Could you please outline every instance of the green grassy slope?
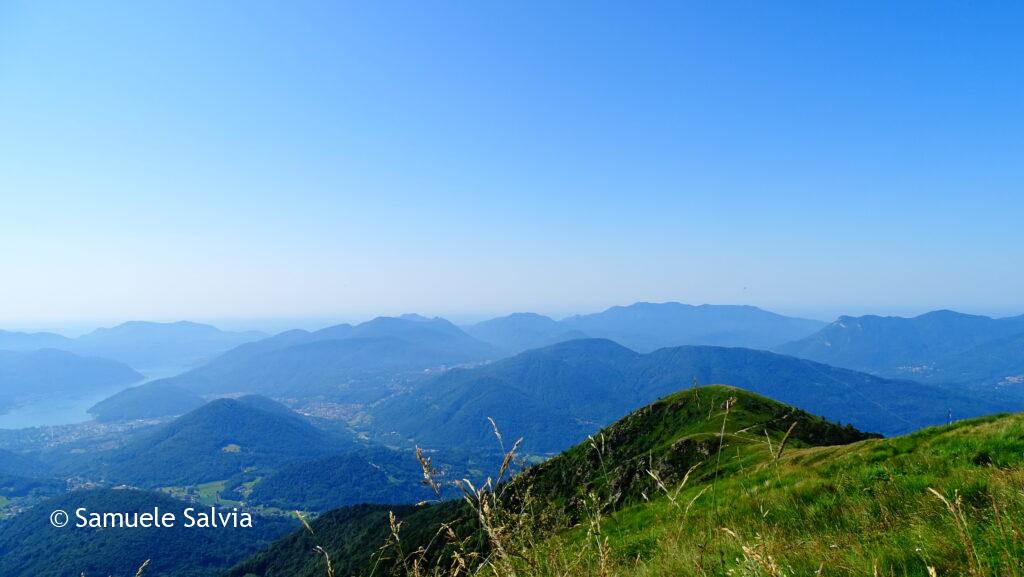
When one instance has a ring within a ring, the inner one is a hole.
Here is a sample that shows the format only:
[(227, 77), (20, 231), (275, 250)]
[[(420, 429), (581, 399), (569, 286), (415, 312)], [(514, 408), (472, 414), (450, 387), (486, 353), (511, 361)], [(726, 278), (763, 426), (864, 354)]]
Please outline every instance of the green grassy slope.
[(683, 391), (633, 413), (586, 442), (526, 472), (498, 490), (499, 499), (485, 491), (466, 502), (394, 511), (401, 526), (396, 541), (383, 508), (362, 516), (342, 508), (313, 523), (314, 534), (292, 535), (231, 572), (230, 576), (325, 576), (325, 561), (308, 551), (317, 542), (344, 565), (344, 574), (472, 574), (536, 576), (631, 575), (930, 575), (1014, 575), (1024, 574), (1024, 415), (1005, 415), (969, 420), (892, 439), (876, 439), (739, 389), (715, 386)]
[[(616, 570), (638, 575), (705, 574), (802, 575), (867, 575), (927, 575), (930, 566), (940, 575), (1018, 575), (1024, 572), (1024, 541), (1020, 532), (1024, 515), (1024, 417), (1017, 415), (976, 419), (893, 439), (872, 440), (841, 447), (790, 449), (778, 461), (750, 460), (734, 455), (730, 444), (724, 453), (724, 467), (732, 470), (720, 476), (709, 493), (707, 482), (693, 483), (674, 496), (663, 494), (654, 500), (620, 509), (602, 524)], [(586, 538), (577, 531), (563, 536), (567, 543), (580, 543)], [(695, 501), (688, 514), (679, 510)]]
[[(835, 425), (802, 411), (732, 387), (713, 386), (676, 393), (634, 413), (610, 427), (600, 435), (539, 466), (532, 467), (503, 488), (501, 508), (528, 512), (530, 528), (555, 533), (577, 523), (585, 517), (589, 495), (596, 492), (616, 495), (606, 508), (621, 508), (655, 494), (657, 484), (646, 472), (654, 466), (664, 483), (683, 476), (693, 465), (703, 461), (715, 450), (721, 423), (714, 418), (728, 402), (733, 416), (726, 434), (732, 443), (749, 442), (751, 450), (766, 451), (768, 437), (778, 446), (793, 426), (786, 442), (792, 447), (856, 441), (870, 437), (851, 428)], [(389, 535), (388, 517), (382, 513), (366, 516), (355, 510), (343, 509), (325, 515), (313, 524), (314, 535), (295, 535), (232, 571), (231, 576), (257, 575), (266, 576), (318, 575), (323, 568), (323, 560), (311, 559), (297, 543), (321, 541), (334, 559), (344, 559), (346, 571), (357, 573), (368, 570), (368, 563), (378, 563), (376, 554)], [(487, 537), (478, 532), (478, 512), (464, 502), (455, 501), (433, 506), (396, 511), (402, 524), (401, 541), (412, 551), (425, 547), (425, 559), (449, 563), (457, 551), (469, 555), (487, 550)], [(457, 536), (456, 543), (438, 534), (446, 522)], [(393, 570), (394, 557), (384, 554), (381, 563)]]
[[(729, 404), (725, 442), (733, 454), (755, 459), (769, 452), (769, 438), (776, 446), (792, 427), (786, 442), (788, 447), (800, 447), (844, 444), (872, 437), (848, 426), (840, 426), (805, 412), (737, 388), (721, 386), (708, 386), (672, 394), (627, 416), (584, 443), (576, 446), (557, 457), (525, 471), (512, 486), (517, 491), (527, 488), (534, 500), (547, 506), (559, 506), (572, 522), (579, 522), (581, 509), (591, 494), (606, 494), (611, 500), (609, 506), (617, 508), (657, 495), (657, 481), (648, 471), (654, 472), (663, 484), (677, 482), (692, 468), (691, 478), (697, 481), (713, 473), (707, 465), (718, 449), (724, 411)], [(719, 473), (731, 470), (729, 460)]]

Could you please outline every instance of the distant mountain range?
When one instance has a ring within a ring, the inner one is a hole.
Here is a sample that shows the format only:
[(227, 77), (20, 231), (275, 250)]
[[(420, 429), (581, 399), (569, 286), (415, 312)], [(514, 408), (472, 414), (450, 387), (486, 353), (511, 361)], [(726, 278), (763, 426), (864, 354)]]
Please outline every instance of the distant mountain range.
[(1003, 387), (1024, 392), (1024, 315), (998, 319), (943, 310), (932, 312), (911, 318), (870, 316), (854, 317), (843, 316), (811, 336), (777, 347), (775, 351), (837, 366), (850, 368), (884, 376), (904, 378), (933, 383), (963, 384), (978, 388)]
[(390, 385), (419, 374), (427, 369), (485, 360), (497, 356), (493, 347), (470, 336), (446, 320), (408, 315), (400, 318), (380, 317), (358, 325), (338, 325), (312, 332), (293, 330), (235, 348), (201, 367), (174, 377), (158, 381), (202, 393), (226, 393), (241, 392), (265, 394), (279, 397), (324, 395), (349, 402), (370, 402), (390, 393)]
[[(643, 354), (683, 346), (724, 346), (758, 348), (891, 379), (903, 379), (979, 392), (979, 399), (945, 399), (927, 418), (904, 414), (856, 422), (870, 429), (890, 433), (905, 431), (916, 423), (940, 422), (939, 413), (975, 413), (983, 409), (1014, 409), (1024, 397), (1024, 316), (1001, 319), (939, 311), (909, 319), (894, 317), (843, 317), (832, 323), (787, 317), (749, 306), (693, 305), (670, 303), (639, 303), (559, 320), (532, 313), (519, 313), (460, 328), (446, 320), (419, 316), (381, 317), (357, 325), (341, 324), (315, 331), (291, 330), (266, 338), (255, 332), (233, 333), (200, 324), (132, 322), (71, 339), (51, 333), (0, 333), (0, 346), (40, 355), (32, 347), (58, 346), (74, 353), (104, 356), (138, 366), (198, 367), (122, 393), (95, 406), (92, 413), (100, 420), (131, 420), (179, 415), (201, 404), (200, 395), (260, 394), (282, 399), (315, 399), (354, 405), (382, 404), (370, 412), (379, 415), (374, 426), (383, 430), (382, 415), (402, 418), (395, 407), (411, 398), (406, 392), (435, 377), (435, 373), (487, 363), (507, 367), (504, 357), (573, 340), (604, 338)], [(583, 433), (651, 397), (638, 397), (627, 403), (609, 384), (607, 404), (597, 391), (565, 393), (564, 403), (593, 405), (585, 411), (569, 410), (526, 394), (519, 399), (525, 412), (570, 418), (557, 428)], [(896, 388), (935, 400), (953, 392), (905, 383)], [(45, 381), (59, 363), (51, 362), (37, 378), (23, 371), (17, 381), (24, 384)], [(780, 376), (766, 373), (744, 375), (750, 385), (763, 387)], [(457, 403), (463, 414), (473, 405), (488, 402), (484, 396), (468, 394)], [(805, 396), (818, 399), (845, 398), (834, 390), (820, 388)], [(618, 355), (587, 360), (588, 370), (598, 372)], [(994, 390), (1007, 396), (1004, 403), (987, 403)], [(778, 398), (814, 409), (801, 396)], [(864, 420), (870, 411), (837, 407)], [(539, 383), (582, 377), (558, 373)], [(734, 373), (706, 372), (731, 383)], [(820, 409), (827, 417), (842, 418), (847, 414)], [(461, 378), (462, 370), (438, 380)], [(0, 393), (0, 404), (14, 402)], [(408, 433), (395, 427), (393, 435)], [(438, 389), (433, 395), (450, 394)]]
[(867, 431), (896, 434), (947, 421), (951, 410), (955, 419), (997, 411), (995, 404), (937, 386), (888, 379), (764, 351), (736, 348), (689, 346), (662, 349), (648, 354), (637, 353), (607, 339), (576, 340), (530, 351), (481, 367), (448, 371), (370, 409), (373, 426), (378, 433), (398, 439), (412, 439), (425, 446), (494, 447), (493, 434), (486, 418), (493, 417), (509, 438), (525, 437), (527, 450), (538, 453), (558, 452), (634, 409), (677, 390), (698, 383), (726, 383), (768, 396)]
[(465, 328), (469, 334), (486, 341), (504, 351), (512, 353), (582, 337), (607, 338), (639, 352), (649, 352), (660, 348), (685, 345), (707, 345), (767, 348), (809, 335), (825, 326), (825, 322), (783, 316), (751, 306), (717, 305), (689, 305), (675, 302), (657, 303), (640, 302), (627, 306), (616, 306), (599, 313), (573, 316), (559, 321), (531, 313), (519, 313), (482, 322)]
[(237, 332), (226, 332), (209, 325), (183, 321), (171, 323), (132, 321), (110, 328), (100, 328), (74, 339), (51, 333), (32, 333), (0, 331), (0, 350), (29, 351), (50, 348), (63, 350), (84, 356), (102, 357), (124, 363), (150, 376), (173, 374), (198, 365), (238, 345), (268, 336), (257, 331)]
[[(765, 347), (808, 335), (825, 323), (786, 317), (748, 306), (735, 306), (638, 303), (593, 314), (576, 316), (559, 321), (533, 313), (513, 314), (460, 329), (445, 319), (418, 316), (380, 317), (358, 325), (342, 324), (315, 331), (291, 330), (270, 337), (256, 331), (228, 332), (209, 325), (190, 322), (163, 323), (132, 321), (110, 328), (100, 328), (74, 339), (51, 333), (21, 333), (0, 331), (0, 351), (29, 352), (49, 348), (121, 362), (152, 378), (160, 378), (159, 383), (200, 394), (251, 393), (303, 397), (320, 396), (342, 402), (366, 403), (377, 401), (428, 370), (497, 359), (529, 349), (587, 337), (607, 338), (643, 352), (667, 346), (694, 344)], [(116, 401), (96, 406), (99, 419), (156, 417), (177, 414), (188, 404), (183, 397), (154, 387), (127, 392)], [(144, 399), (169, 403), (153, 402), (148, 409), (142, 408)], [(133, 409), (126, 406), (135, 398)]]
[(578, 330), (568, 328), (549, 317), (534, 313), (515, 313), (510, 315), (492, 319), (464, 327), (467, 333), (474, 337), (491, 344), (505, 353), (512, 354), (569, 340), (587, 338), (586, 334)]
[(226, 332), (209, 325), (184, 321), (171, 323), (160, 323), (133, 321), (110, 328), (101, 328), (77, 338), (77, 343), (92, 355), (118, 360), (144, 371), (178, 372), (183, 369), (201, 364), (238, 345), (268, 336), (258, 331)]
[(12, 407), (27, 398), (37, 398), (55, 394), (72, 395), (95, 390), (123, 386), (142, 380), (144, 376), (124, 364), (106, 359), (79, 356), (70, 352), (53, 349), (43, 349), (32, 351), (21, 352), (0, 350), (0, 410)]
[(59, 334), (48, 332), (29, 333), (25, 332), (15, 332), (0, 330), (0, 350), (25, 352), (49, 348), (53, 349), (68, 350), (74, 346), (75, 341)]

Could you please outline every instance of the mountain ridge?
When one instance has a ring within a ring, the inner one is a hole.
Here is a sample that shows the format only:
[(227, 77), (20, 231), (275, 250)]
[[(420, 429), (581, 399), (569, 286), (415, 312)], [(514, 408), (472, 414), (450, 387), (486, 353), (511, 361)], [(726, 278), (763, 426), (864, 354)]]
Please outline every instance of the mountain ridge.
[(842, 316), (813, 335), (776, 347), (774, 351), (833, 365), (863, 371), (888, 377), (907, 378), (930, 383), (961, 384), (990, 389), (1004, 379), (1024, 376), (1024, 349), (1011, 346), (1015, 339), (1024, 339), (1024, 315), (999, 318), (966, 314), (948, 310), (936, 310), (911, 318), (870, 315), (858, 317)]
[(670, 346), (695, 345), (741, 346), (752, 348), (766, 348), (808, 335), (825, 326), (824, 322), (785, 316), (748, 305), (691, 305), (674, 301), (655, 303), (641, 301), (628, 305), (613, 306), (600, 312), (574, 315), (558, 320), (533, 313), (519, 313), (487, 320), (467, 327), (467, 331), (511, 353), (515, 353), (573, 338), (607, 338), (640, 352), (647, 352)]
[(479, 367), (448, 371), (373, 407), (369, 412), (379, 432), (389, 439), (409, 439), (428, 446), (490, 445), (487, 417), (493, 418), (510, 436), (527, 438), (527, 451), (542, 453), (558, 452), (625, 414), (664, 395), (696, 383), (723, 382), (800, 407), (833, 420), (854, 424), (863, 430), (893, 434), (947, 421), (952, 408), (958, 418), (996, 411), (997, 405), (933, 385), (893, 380), (765, 351), (739, 348), (698, 346), (672, 347), (642, 355), (605, 338), (564, 342)]
[(0, 350), (28, 351), (51, 348), (67, 351), (81, 356), (100, 357), (124, 363), (141, 372), (156, 375), (183, 370), (243, 343), (268, 336), (258, 331), (224, 331), (210, 325), (188, 321), (166, 322), (128, 321), (111, 327), (101, 327), (73, 339), (54, 333), (33, 333), (0, 331)]

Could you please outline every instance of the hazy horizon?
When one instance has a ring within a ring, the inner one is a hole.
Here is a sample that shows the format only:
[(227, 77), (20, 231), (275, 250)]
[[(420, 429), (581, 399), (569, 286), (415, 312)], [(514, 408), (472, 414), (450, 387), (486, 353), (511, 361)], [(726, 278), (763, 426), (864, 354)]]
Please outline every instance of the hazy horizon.
[[(406, 310), (398, 312), (383, 312), (379, 314), (346, 315), (342, 314), (313, 317), (276, 318), (270, 317), (200, 317), (132, 318), (23, 321), (0, 322), (0, 331), (33, 332), (52, 332), (75, 338), (98, 328), (115, 326), (128, 321), (145, 321), (163, 323), (187, 321), (211, 325), (226, 331), (260, 331), (272, 334), (292, 329), (313, 330), (344, 323), (357, 324), (381, 316), (396, 317), (405, 314), (421, 314), (428, 317), (441, 317), (459, 325), (466, 325), (515, 313), (537, 313), (559, 320), (575, 315), (597, 313), (613, 306), (626, 306), (639, 302), (653, 302), (640, 300), (614, 304), (594, 309), (566, 311), (510, 310), (490, 313), (428, 312)], [(996, 311), (976, 310), (952, 307), (894, 307), (882, 310), (858, 308), (842, 309), (834, 314), (780, 310), (748, 303), (687, 303), (682, 304), (749, 305), (786, 316), (830, 322), (843, 315), (852, 316), (874, 315), (883, 316), (911, 317), (937, 310), (952, 310), (962, 313), (1000, 318), (1022, 315), (1024, 311)], [(662, 302), (683, 302), (679, 301), (657, 301)]]
[(744, 5), (656, 3), (642, 7), (533, 3), (388, 7), (374, 4), (233, 5), (183, 2), (158, 6), (88, 3), (0, 5), (0, 246), (0, 327), (115, 323), (131, 319), (359, 319), (403, 312), (480, 318), (525, 310), (558, 316), (642, 300), (750, 304), (781, 313), (829, 320), (838, 314), (914, 314), (941, 307), (1000, 316), (1024, 313), (1024, 194), (1024, 73), (1024, 42), (1016, 29), (1024, 8), (949, 3)]

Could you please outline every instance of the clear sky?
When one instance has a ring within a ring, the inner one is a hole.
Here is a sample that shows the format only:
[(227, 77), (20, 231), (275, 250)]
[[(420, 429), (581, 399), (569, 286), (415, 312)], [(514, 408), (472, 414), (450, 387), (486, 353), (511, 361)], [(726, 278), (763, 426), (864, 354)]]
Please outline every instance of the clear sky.
[(938, 307), (994, 314), (1024, 313), (1024, 4), (1011, 2), (468, 2), (50, 2), (0, 3), (0, 328), (100, 320), (359, 317), (413, 311), (462, 317), (532, 310), (558, 315), (642, 300), (749, 304), (826, 319), (840, 313), (914, 313)]

